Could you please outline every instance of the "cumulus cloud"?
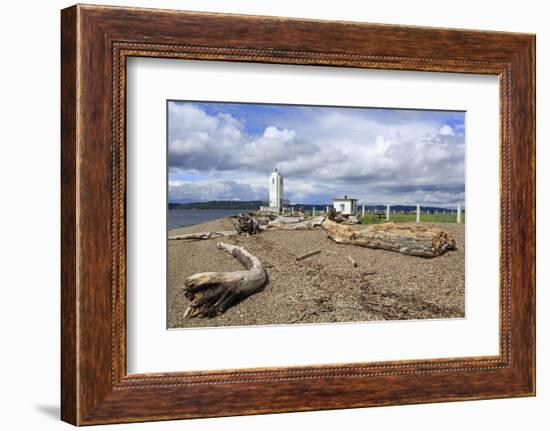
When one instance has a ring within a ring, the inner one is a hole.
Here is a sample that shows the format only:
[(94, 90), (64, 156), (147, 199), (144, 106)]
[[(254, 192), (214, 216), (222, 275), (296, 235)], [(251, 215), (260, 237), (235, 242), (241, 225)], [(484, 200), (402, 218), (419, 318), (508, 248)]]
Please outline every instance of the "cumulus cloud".
[(447, 136), (454, 136), (455, 134), (455, 133), (452, 127), (448, 125), (443, 125), (440, 129), (439, 133), (442, 135)]
[(260, 172), (270, 172), (273, 168), (286, 161), (293, 158), (302, 158), (320, 151), (316, 145), (303, 139), (297, 139), (295, 131), (271, 126), (266, 127), (262, 136), (257, 137), (246, 135), (243, 130), (244, 124), (228, 114), (220, 113), (214, 116), (208, 115), (198, 108), (192, 105), (177, 105), (170, 111), (169, 128), (169, 169), (174, 170), (217, 171), (239, 170), (250, 170)]
[(209, 113), (203, 105), (190, 103), (170, 103), (169, 108), (169, 170), (171, 180), (191, 172), (213, 180), (208, 182), (176, 184), (170, 185), (170, 196), (188, 199), (264, 199), (267, 195), (267, 177), (275, 166), (287, 177), (285, 193), (293, 202), (308, 203), (328, 203), (333, 196), (342, 194), (353, 195), (365, 203), (424, 204), (447, 204), (464, 201), (464, 165), (465, 145), (463, 133), (458, 132), (464, 121), (455, 128), (446, 123), (444, 114), (433, 114), (423, 111), (303, 108), (282, 107), (278, 114), (269, 116), (251, 127), (252, 119), (244, 114), (240, 116), (236, 105), (224, 112), (222, 104), (218, 104), (218, 109)]
[(243, 129), (242, 124), (230, 115), (222, 113), (212, 116), (208, 115), (200, 109), (190, 104), (175, 104), (170, 104), (169, 123), (168, 161), (170, 169), (216, 170), (235, 169), (239, 168), (238, 154), (243, 142)]

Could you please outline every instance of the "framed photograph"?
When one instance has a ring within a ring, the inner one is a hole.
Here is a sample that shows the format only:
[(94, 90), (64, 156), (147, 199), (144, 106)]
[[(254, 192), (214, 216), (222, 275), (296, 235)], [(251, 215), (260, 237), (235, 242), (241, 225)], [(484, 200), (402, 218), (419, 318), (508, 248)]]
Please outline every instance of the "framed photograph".
[(62, 10), (62, 153), (62, 385), (61, 413), (63, 421), (83, 425), (527, 396), (535, 395), (535, 35), (523, 34), (81, 5)]

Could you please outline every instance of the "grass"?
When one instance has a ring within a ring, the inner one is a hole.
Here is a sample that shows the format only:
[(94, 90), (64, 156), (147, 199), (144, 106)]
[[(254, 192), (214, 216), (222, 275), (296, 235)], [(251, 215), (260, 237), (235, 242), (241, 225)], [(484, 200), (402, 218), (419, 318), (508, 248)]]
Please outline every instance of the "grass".
[[(422, 213), (420, 217), (420, 222), (437, 222), (456, 223), (456, 214), (446, 213), (430, 214)], [(416, 212), (414, 213), (403, 213), (390, 214), (389, 222), (401, 223), (402, 222), (416, 222)], [(380, 219), (377, 214), (367, 213), (361, 220), (361, 224), (370, 224), (385, 223), (386, 219), (385, 213)], [(465, 215), (462, 213), (462, 223), (465, 223)]]
[[(438, 214), (432, 213), (421, 213), (420, 222), (429, 222), (452, 223), (456, 223), (456, 213), (439, 213)], [(410, 222), (416, 222), (416, 212), (411, 213), (402, 213), (390, 214), (389, 222), (399, 223)], [(386, 217), (385, 212), (380, 212), (380, 214), (384, 214), (380, 217), (374, 213), (366, 213), (364, 217), (360, 218), (362, 224), (377, 224), (386, 222)], [(315, 215), (318, 216), (327, 214), (323, 211), (316, 211)], [(466, 223), (466, 218), (463, 212), (461, 218), (462, 223)], [(313, 211), (305, 211), (305, 215), (311, 216)]]

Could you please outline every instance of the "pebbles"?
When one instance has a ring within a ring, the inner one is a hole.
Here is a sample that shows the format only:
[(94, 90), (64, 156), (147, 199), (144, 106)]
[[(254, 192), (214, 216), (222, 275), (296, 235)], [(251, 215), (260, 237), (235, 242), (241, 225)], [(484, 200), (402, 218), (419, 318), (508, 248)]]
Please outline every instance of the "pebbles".
[[(191, 242), (169, 240), (168, 253), (168, 327), (197, 327), (336, 322), (464, 317), (464, 224), (426, 223), (447, 230), (457, 241), (457, 250), (432, 259), (408, 256), (393, 252), (336, 244), (320, 230), (294, 231), (271, 230), (250, 237), (242, 236), (231, 237), (228, 242), (243, 246), (262, 261), (268, 270), (269, 282), (262, 292), (247, 298), (221, 315), (210, 319), (183, 319), (183, 312), (189, 303), (181, 291), (185, 278), (197, 272), (214, 271), (231, 271), (243, 269), (234, 259), (216, 248), (217, 239)], [(226, 230), (232, 226), (230, 219), (224, 219), (171, 231), (170, 235), (213, 230)], [(318, 248), (322, 252), (299, 261), (295, 258)], [(358, 266), (353, 268), (347, 255), (352, 255)]]

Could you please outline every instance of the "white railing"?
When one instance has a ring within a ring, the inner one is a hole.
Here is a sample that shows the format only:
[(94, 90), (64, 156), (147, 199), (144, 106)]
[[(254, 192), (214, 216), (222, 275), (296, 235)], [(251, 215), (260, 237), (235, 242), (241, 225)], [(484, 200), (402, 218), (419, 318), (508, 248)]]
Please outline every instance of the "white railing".
[[(372, 209), (366, 208), (366, 204), (361, 206), (361, 217), (364, 217), (369, 214), (376, 214), (380, 220), (383, 216), (387, 222), (392, 220), (392, 215), (401, 214), (412, 214), (416, 213), (416, 223), (422, 222), (423, 216), (432, 215), (436, 215), (443, 214), (445, 222), (450, 222), (454, 220), (457, 223), (462, 223), (463, 219), (463, 211), (460, 203), (456, 205), (456, 210), (452, 210), (448, 208), (435, 209), (423, 211), (419, 204), (416, 205), (416, 210), (398, 210), (392, 209), (392, 205), (386, 205), (385, 213), (378, 209)], [(424, 221), (433, 221), (433, 217), (424, 217)], [(407, 205), (398, 205), (402, 207)]]

